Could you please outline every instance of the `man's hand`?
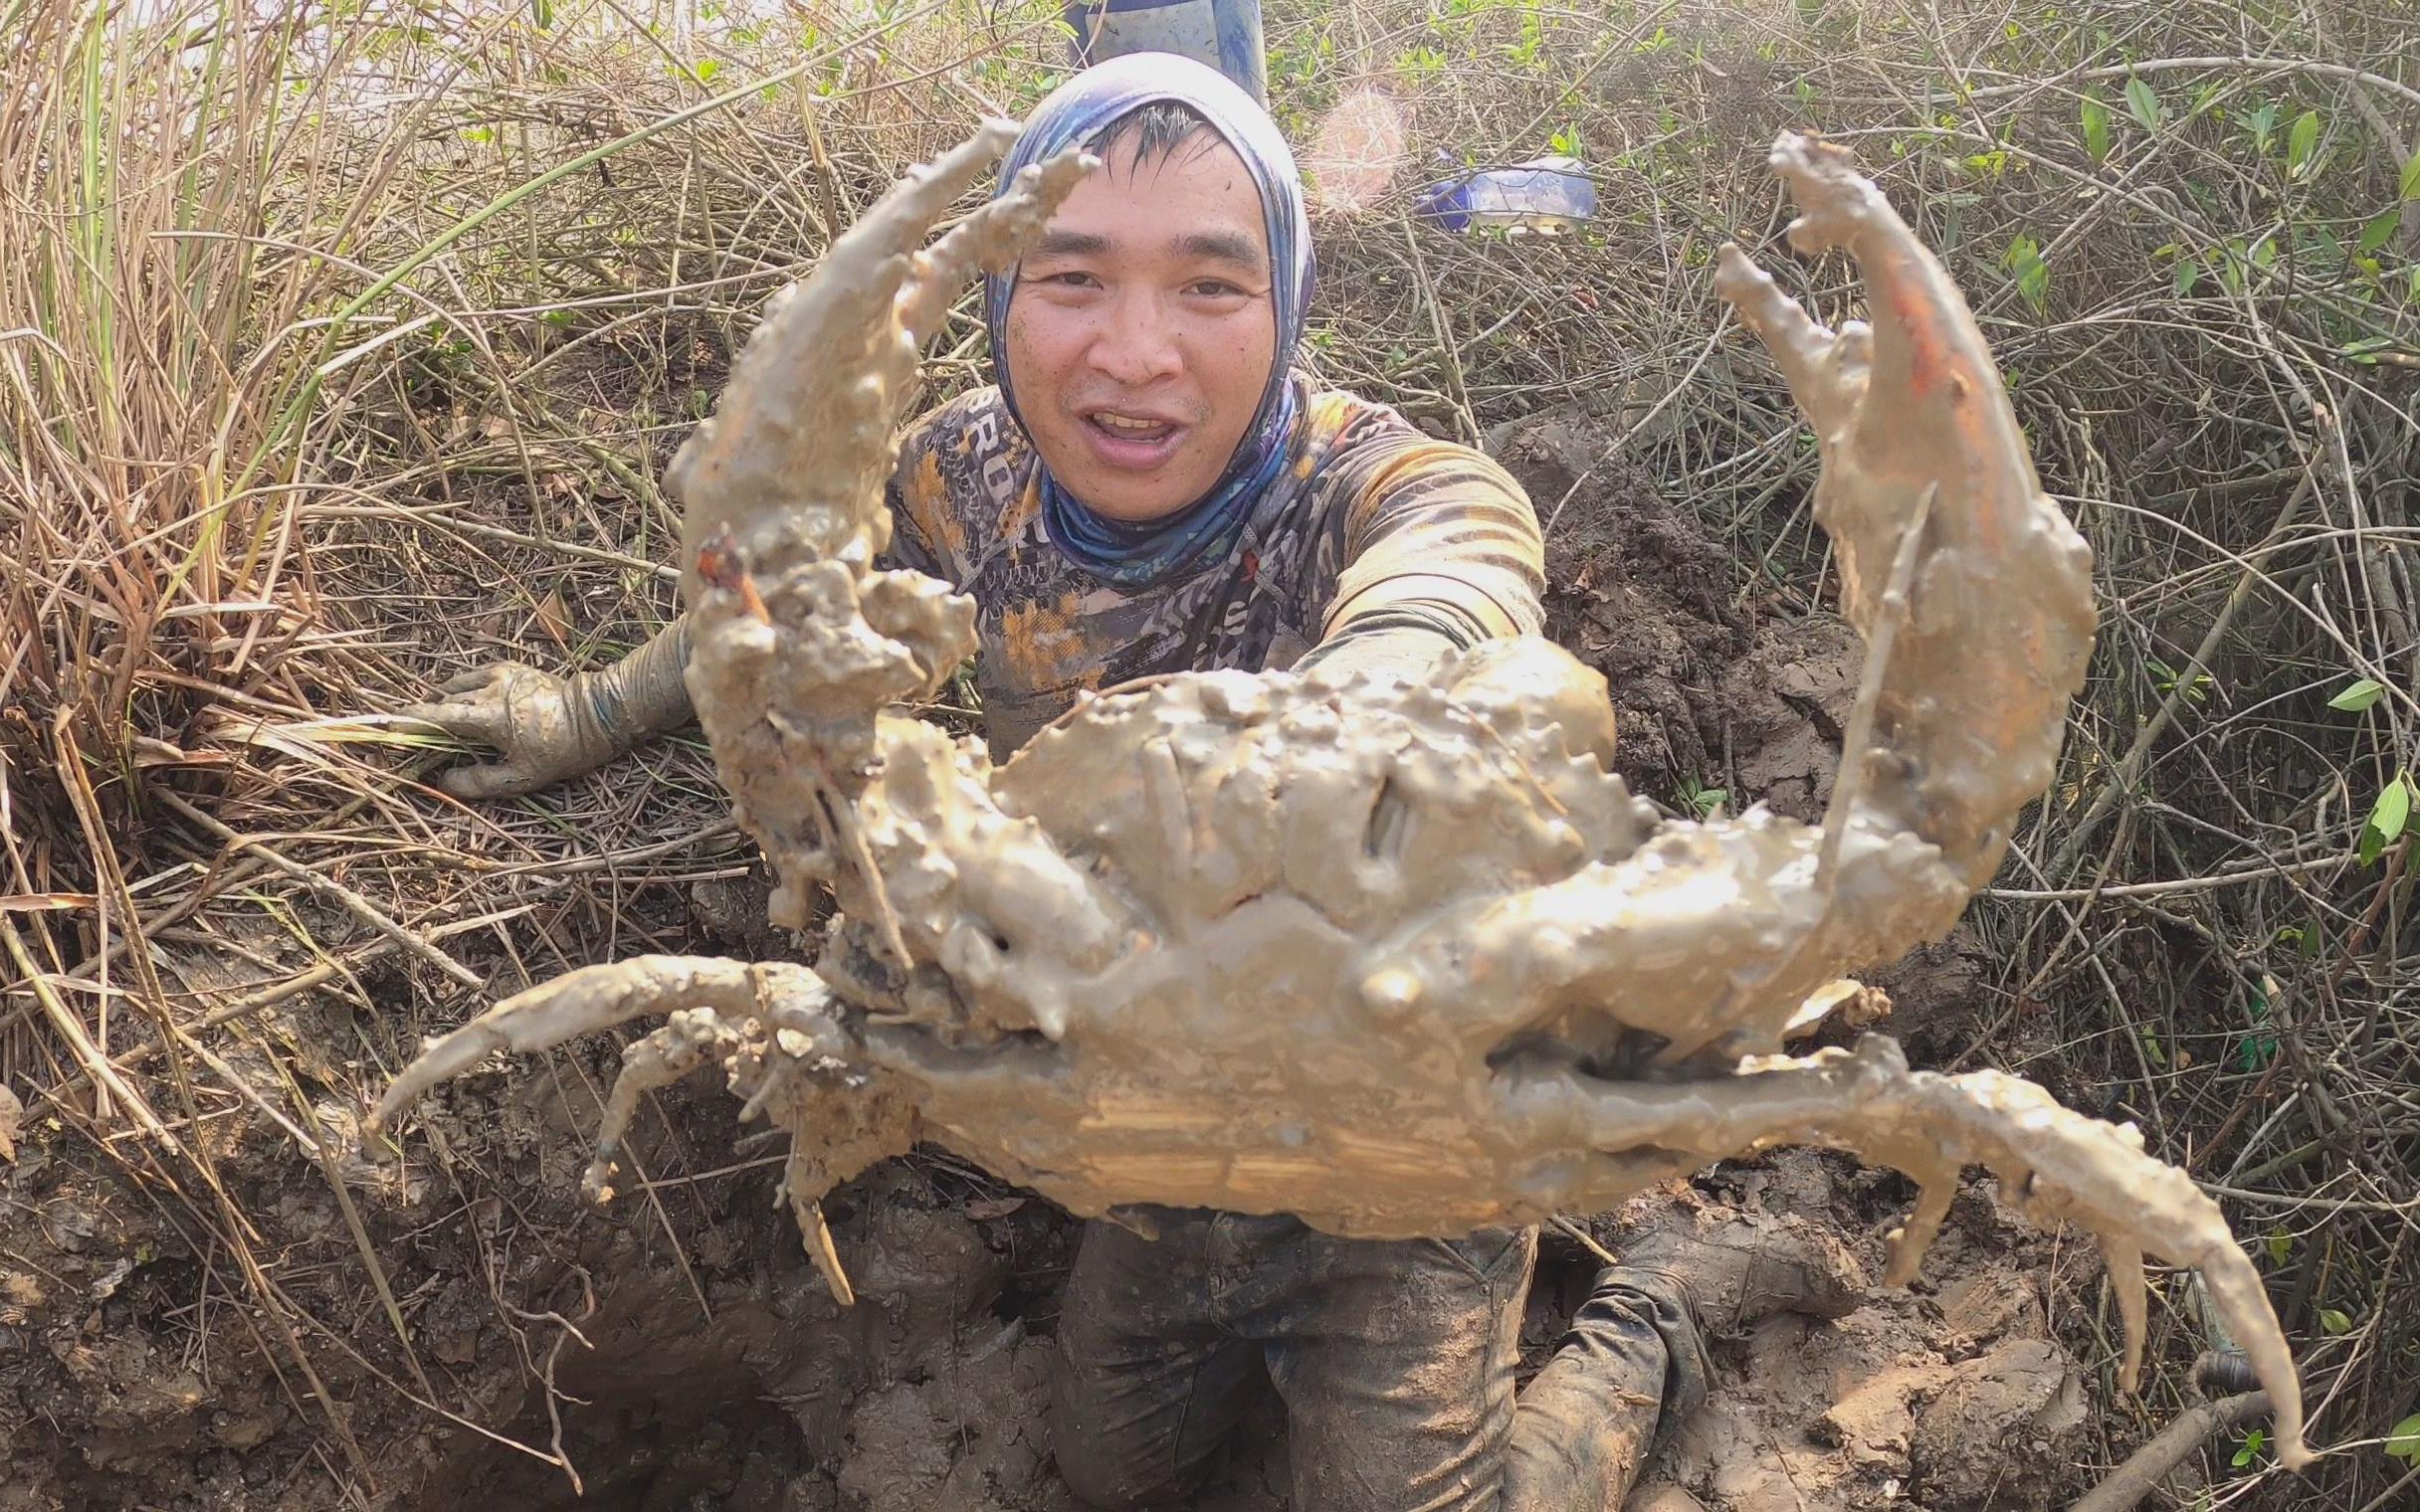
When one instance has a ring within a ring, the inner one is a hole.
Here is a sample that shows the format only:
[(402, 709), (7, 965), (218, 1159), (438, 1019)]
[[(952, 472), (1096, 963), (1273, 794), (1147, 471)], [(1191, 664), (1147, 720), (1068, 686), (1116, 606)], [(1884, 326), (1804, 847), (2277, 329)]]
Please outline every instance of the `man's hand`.
[(684, 674), (690, 645), (685, 620), (677, 620), (619, 662), (601, 670), (560, 677), (517, 662), (503, 662), (466, 673), (446, 683), (441, 701), (411, 705), (401, 712), (427, 721), (460, 738), (485, 742), (504, 752), (502, 762), (453, 768), (440, 776), (439, 784), (458, 798), (479, 799), (525, 794), (596, 769), (646, 738), (682, 726), (692, 715)]
[(491, 744), (503, 753), (502, 761), (454, 767), (439, 775), (438, 784), (455, 797), (474, 800), (525, 794), (595, 769), (619, 754), (620, 744), (604, 727), (582, 676), (560, 677), (518, 662), (504, 662), (469, 671), (446, 682), (440, 701), (410, 705), (400, 712), (433, 723), (455, 737)]

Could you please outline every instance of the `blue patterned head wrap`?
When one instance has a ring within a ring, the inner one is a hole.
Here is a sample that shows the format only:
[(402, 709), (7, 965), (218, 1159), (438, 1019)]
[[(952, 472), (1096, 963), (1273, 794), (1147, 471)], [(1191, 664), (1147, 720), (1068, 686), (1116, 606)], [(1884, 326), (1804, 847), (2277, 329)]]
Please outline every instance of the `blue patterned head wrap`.
[[(1153, 102), (1179, 102), (1200, 113), (1243, 160), (1259, 193), (1272, 262), (1277, 337), (1274, 361), (1255, 416), (1219, 480), (1201, 499), (1161, 520), (1128, 524), (1101, 516), (1076, 499), (1042, 466), (1040, 483), (1045, 524), (1054, 543), (1089, 571), (1124, 587), (1146, 586), (1222, 556), (1234, 545), (1256, 501), (1284, 468), (1297, 407), (1289, 370), (1304, 328), (1313, 281), (1309, 225), (1298, 167), (1274, 119), (1239, 87), (1208, 66), (1173, 54), (1137, 53), (1111, 59), (1074, 76), (1041, 101), (1001, 166), (999, 185), (1004, 191), (1020, 169), (1072, 145), (1091, 143), (1116, 121)], [(1023, 424), (1005, 354), (1008, 311), (1015, 270), (986, 280), (984, 307), (996, 381), (1011, 415)]]

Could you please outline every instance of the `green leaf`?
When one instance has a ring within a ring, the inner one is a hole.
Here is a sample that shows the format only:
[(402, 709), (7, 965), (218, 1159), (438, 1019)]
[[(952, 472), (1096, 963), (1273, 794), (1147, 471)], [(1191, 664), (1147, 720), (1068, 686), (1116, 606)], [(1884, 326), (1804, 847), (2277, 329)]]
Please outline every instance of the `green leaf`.
[(2201, 271), (2198, 259), (2190, 257), (2179, 258), (2174, 268), (2172, 280), (2175, 293), (2180, 298), (2189, 296), (2198, 283)]
[(2321, 1308), (2318, 1314), (2322, 1331), (2329, 1336), (2340, 1336), (2350, 1332), (2352, 1327), (2352, 1320), (2344, 1311), (2330, 1308)]
[[(2081, 121), (2084, 139), (2088, 152), (2096, 162), (2106, 161), (2111, 147), (2110, 116), (2106, 103), (2095, 94), (2087, 94), (2080, 106)], [(2416, 157), (2415, 162), (2420, 164), (2420, 157)]]
[(2163, 108), (2158, 95), (2149, 84), (2138, 77), (2130, 77), (2125, 87), (2125, 94), (2130, 115), (2146, 130), (2157, 131), (2163, 116)]
[(2420, 200), (2420, 152), (2416, 152), (2401, 168), (2399, 187), (2399, 198), (2405, 202)]
[(2385, 1453), (2391, 1457), (2403, 1459), (2409, 1463), (2420, 1464), (2420, 1414), (2415, 1414), (2401, 1420), (2388, 1430), (2383, 1447)]
[(2408, 821), (2414, 793), (2409, 775), (2401, 774), (2380, 792), (2368, 820), (2369, 825), (2378, 831), (2384, 842), (2391, 844), (2403, 834)]
[(2291, 1257), (2293, 1242), (2291, 1234), (2281, 1226), (2273, 1226), (2264, 1236), (2264, 1245), (2273, 1265), (2283, 1265)]
[[(2244, 1071), (2254, 1071), (2264, 1068), (2275, 1056), (2279, 1042), (2274, 1035), (2248, 1035), (2239, 1040), (2237, 1053), (2239, 1065)], [(2278, 1252), (2272, 1239), (2272, 1255)]]
[(2341, 711), (2356, 712), (2365, 710), (2378, 702), (2383, 692), (2382, 684), (2374, 679), (2358, 678), (2348, 684), (2328, 700), (2327, 707)]
[(2020, 292), (2037, 313), (2045, 311), (2049, 270), (2041, 257), (2039, 244), (2032, 237), (2021, 234), (2012, 238), (2002, 263), (2010, 270)]
[(2400, 207), (2391, 207), (2382, 211), (2366, 223), (2357, 241), (2357, 251), (2364, 256), (2374, 254), (2386, 246), (2396, 232), (2400, 222)]
[(2293, 122), (2288, 139), (2287, 164), (2289, 177), (2300, 177), (2310, 165), (2319, 135), (2321, 122), (2318, 110), (2307, 110)]
[(2386, 849), (2402, 836), (2409, 819), (2414, 792), (2408, 773), (2399, 775), (2381, 790), (2361, 831), (2357, 846), (2358, 861), (2364, 866), (2375, 863)]
[(2270, 138), (2274, 132), (2279, 115), (2275, 102), (2264, 102), (2258, 106), (2243, 113), (2242, 123), (2252, 138), (2256, 152), (2265, 154)]

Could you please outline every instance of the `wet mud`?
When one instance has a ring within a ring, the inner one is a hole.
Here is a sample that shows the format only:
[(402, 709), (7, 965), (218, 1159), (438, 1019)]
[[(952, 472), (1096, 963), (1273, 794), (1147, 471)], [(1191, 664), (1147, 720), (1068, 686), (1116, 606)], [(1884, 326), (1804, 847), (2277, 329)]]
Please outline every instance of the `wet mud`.
[[(1044, 1378), (1075, 1227), (1068, 1217), (930, 1152), (878, 1165), (827, 1202), (837, 1251), (862, 1299), (846, 1323), (775, 1198), (773, 1168), (591, 1206), (576, 1193), (600, 1110), (577, 1086), (611, 1075), (610, 1047), (590, 1040), (547, 1058), (496, 1058), (420, 1107), (450, 1155), (403, 1194), (380, 1172), (353, 1187), (446, 1409), (541, 1453), (556, 1439), (587, 1493), (576, 1499), (563, 1469), (405, 1401), (409, 1372), (382, 1338), (325, 1184), (269, 1129), (233, 1141), (245, 1205), (296, 1271), (289, 1290), (325, 1317), (362, 1319), (355, 1345), (395, 1386), (318, 1350), (368, 1468), (355, 1471), (307, 1399), (293, 1400), (236, 1306), (136, 1195), (49, 1155), (38, 1127), (0, 1189), (0, 1447), (12, 1468), (0, 1510), (194, 1508), (322, 1512), (350, 1482), (384, 1512), (511, 1507), (543, 1512), (855, 1512), (946, 1506), (1075, 1512), (1048, 1459)], [(1650, 1469), (1632, 1512), (1796, 1512), (1800, 1504), (1724, 1466), (1784, 1463), (1811, 1510), (1889, 1505), (1994, 1512), (2042, 1505), (2010, 1477), (2073, 1475), (2069, 1430), (2029, 1457), (2023, 1431), (1971, 1442), (1977, 1479), (1947, 1479), (1916, 1432), (1952, 1382), (2006, 1343), (2040, 1338), (2052, 1251), (1969, 1185), (1915, 1292), (1887, 1292), (1836, 1325), (1783, 1320), (1715, 1345), (1716, 1391), (1706, 1418)], [(1877, 1274), (1904, 1202), (1897, 1180), (1803, 1151), (1721, 1171), (1718, 1196), (1832, 1224)], [(711, 1170), (753, 1158), (710, 1076), (660, 1093), (664, 1121), (640, 1120), (627, 1153), (635, 1170)], [(1205, 1512), (1275, 1512), (1289, 1485), (1283, 1419), (1265, 1402), (1196, 1505)], [(1976, 966), (1944, 947), (1911, 984), (1885, 977), (1901, 1005), (1890, 1026), (1913, 1044), (1967, 1003)], [(1592, 1260), (1550, 1232), (1523, 1339), (1532, 1364), (1545, 1358), (1591, 1273)], [(763, 890), (705, 883), (694, 902), (702, 949), (763, 942)], [(350, 1030), (300, 1003), (275, 1038), (343, 1054)], [(1708, 562), (1717, 551), (1682, 514), (1664, 513), (1653, 527)], [(1831, 748), (1807, 729), (1789, 732), (1815, 783), (1828, 791)], [(1843, 1383), (1888, 1377), (1893, 1395), (1864, 1398), (1826, 1424)], [(1634, 672), (1683, 686), (1698, 672), (1670, 658)], [(1742, 770), (1781, 768), (1751, 738), (1733, 752)]]
[[(1780, 1314), (1716, 1348), (1716, 1384), (1711, 1401), (1651, 1467), (1629, 1506), (1671, 1512), (1841, 1512), (1885, 1506), (2038, 1512), (2072, 1497), (2094, 1399), (2073, 1353), (2049, 1330), (2045, 1275), (2052, 1247), (1979, 1188), (1966, 1194), (1940, 1243), (1933, 1280), (1912, 1291), (1877, 1290), (1858, 1310), (1830, 1323)], [(1760, 1166), (1726, 1171), (1719, 1182), (1742, 1199), (1830, 1223), (1873, 1258), (1888, 1248), (1884, 1234), (1858, 1221), (1877, 1198), (1866, 1175), (1807, 1152), (1788, 1152)]]
[(1618, 731), (1613, 769), (1634, 790), (1689, 813), (1692, 793), (1721, 792), (1733, 813), (1755, 801), (1794, 821), (1818, 823), (1830, 801), (1839, 754), (1866, 658), (1865, 644), (1848, 622), (1827, 612), (1783, 619), (1751, 611), (1741, 566), (1714, 532), (1618, 451), (1622, 427), (1575, 408), (1505, 426), (1491, 441), (1491, 451), (1554, 522), (1546, 537), (1546, 633), (1605, 677)]

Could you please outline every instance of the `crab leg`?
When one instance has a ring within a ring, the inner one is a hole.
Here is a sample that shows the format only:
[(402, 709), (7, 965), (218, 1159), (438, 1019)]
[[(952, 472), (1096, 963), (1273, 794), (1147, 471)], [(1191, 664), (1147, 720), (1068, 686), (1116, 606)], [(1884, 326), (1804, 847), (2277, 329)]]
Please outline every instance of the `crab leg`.
[(510, 997), (446, 1036), (427, 1042), (420, 1055), (396, 1077), (370, 1116), (373, 1126), (384, 1126), (438, 1083), (466, 1071), (499, 1050), (531, 1053), (641, 1018), (692, 1008), (707, 1009), (735, 1021), (753, 1015), (774, 1024), (777, 1014), (822, 1019), (832, 996), (819, 977), (806, 967), (785, 963), (748, 964), (705, 957), (653, 955), (583, 968)]
[(1612, 1158), (1566, 1193), (1566, 1206), (1597, 1208), (1636, 1190), (1643, 1167), (1629, 1157), (1644, 1149), (1666, 1154), (1665, 1165), (1684, 1170), (1782, 1143), (1834, 1147), (1909, 1173), (1920, 1186), (1915, 1212), (1895, 1241), (1887, 1281), (1901, 1285), (1914, 1277), (1969, 1164), (1983, 1164), (1999, 1175), (2003, 1197), (2036, 1222), (2065, 1219), (2094, 1233), (2104, 1252), (2126, 1339), (2120, 1382), (2131, 1391), (2139, 1371), (2145, 1320), (2142, 1256), (2146, 1249), (2201, 1271), (2206, 1288), (2272, 1397), (2281, 1462), (2293, 1468), (2309, 1462), (2298, 1378), (2283, 1333), (2255, 1268), (2237, 1245), (2219, 1209), (2184, 1173), (2144, 1154), (2136, 1131), (2075, 1114), (2028, 1081), (1989, 1071), (1949, 1075), (1910, 1070), (1896, 1042), (1869, 1036), (1853, 1050), (1753, 1059), (1734, 1077), (1679, 1083), (1607, 1082), (1562, 1066), (1510, 1075), (1504, 1086), (1505, 1121), (1515, 1139), (1601, 1150)]
[(719, 1058), (738, 1044), (741, 1035), (713, 1009), (686, 1009), (675, 1012), (666, 1025), (629, 1045), (624, 1052), (622, 1070), (612, 1085), (598, 1129), (592, 1161), (583, 1179), (583, 1189), (594, 1202), (607, 1203), (616, 1195), (612, 1183), (618, 1171), (621, 1147), (642, 1098), (648, 1093), (677, 1082), (711, 1059)]

